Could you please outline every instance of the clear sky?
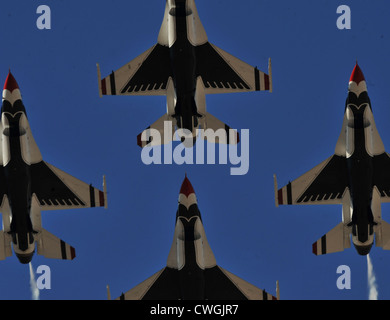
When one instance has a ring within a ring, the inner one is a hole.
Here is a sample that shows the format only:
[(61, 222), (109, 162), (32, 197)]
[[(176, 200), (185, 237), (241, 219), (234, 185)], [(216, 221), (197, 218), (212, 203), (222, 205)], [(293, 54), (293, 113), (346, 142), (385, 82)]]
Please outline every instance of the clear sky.
[[(260, 92), (206, 96), (207, 110), (233, 128), (250, 130), (250, 169), (245, 176), (230, 176), (231, 163), (224, 165), (145, 165), (141, 159), (141, 150), (136, 143), (136, 136), (166, 111), (166, 97), (99, 97), (95, 64), (99, 61), (103, 77), (122, 66), (155, 44), (164, 13), (165, 1), (110, 1), (16, 0), (3, 3), (0, 12), (0, 83), (4, 82), (10, 67), (20, 87), (32, 131), (44, 160), (82, 180), (101, 188), (103, 173), (108, 179), (108, 209), (98, 208), (42, 212), (42, 226), (76, 248), (76, 258), (72, 261), (51, 260), (35, 255), (32, 261), (33, 268), (47, 264), (51, 271), (51, 289), (40, 291), (40, 299), (106, 299), (106, 284), (110, 285), (112, 297), (117, 297), (164, 267), (172, 243), (179, 190), (186, 172), (195, 190), (208, 240), (219, 265), (262, 289), (275, 294), (275, 282), (279, 279), (281, 299), (368, 299), (366, 257), (359, 256), (354, 248), (324, 256), (314, 256), (311, 252), (311, 244), (341, 221), (341, 206), (288, 206), (275, 208), (273, 174), (277, 174), (280, 187), (332, 156), (341, 128), (349, 78), (357, 59), (365, 76), (377, 126), (386, 149), (390, 150), (390, 92), (388, 88), (390, 37), (388, 13), (390, 4), (384, 1), (284, 0), (229, 0), (195, 1), (210, 42), (266, 73), (268, 58), (272, 57), (274, 93)], [(1, 263), (0, 299), (31, 299), (28, 266), (20, 264), (14, 255)], [(370, 254), (377, 278), (379, 299), (390, 299), (390, 253), (374, 246)], [(51, 8), (51, 30), (40, 30), (36, 27), (37, 9), (43, 3)], [(339, 30), (336, 25), (338, 5), (351, 6), (351, 30)], [(351, 290), (339, 290), (336, 285), (339, 265), (348, 265), (351, 271)], [(390, 223), (389, 204), (382, 204), (382, 217)]]

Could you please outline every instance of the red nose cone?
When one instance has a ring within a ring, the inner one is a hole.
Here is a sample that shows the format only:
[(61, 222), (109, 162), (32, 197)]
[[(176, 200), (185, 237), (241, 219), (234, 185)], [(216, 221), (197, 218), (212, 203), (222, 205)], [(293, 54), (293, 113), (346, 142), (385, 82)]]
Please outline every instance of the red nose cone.
[(360, 68), (357, 63), (356, 64), (353, 70), (350, 78), (350, 82), (352, 81), (358, 84), (362, 81), (366, 81), (365, 80), (364, 76)]
[(10, 71), (6, 79), (3, 90), (7, 89), (12, 93), (13, 90), (18, 89), (19, 89), (19, 87), (15, 79), (11, 73)]
[(180, 194), (184, 194), (187, 198), (190, 194), (195, 193), (193, 188), (190, 182), (187, 177), (186, 175), (185, 178), (183, 182), (180, 190)]

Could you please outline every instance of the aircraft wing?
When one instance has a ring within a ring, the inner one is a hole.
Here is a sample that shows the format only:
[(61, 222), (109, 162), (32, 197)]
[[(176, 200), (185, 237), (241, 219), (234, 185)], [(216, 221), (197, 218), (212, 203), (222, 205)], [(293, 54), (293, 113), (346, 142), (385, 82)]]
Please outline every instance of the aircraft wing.
[(390, 202), (390, 155), (386, 152), (379, 155), (373, 157), (373, 185), (377, 186), (379, 192), (381, 196), (381, 202)]
[(205, 295), (207, 299), (212, 300), (276, 300), (276, 297), (275, 297), (263, 290), (247, 282), (219, 266), (216, 266), (205, 270)]
[(127, 292), (121, 295), (117, 300), (178, 300), (180, 297), (180, 292), (178, 284), (179, 282), (179, 271), (176, 269), (165, 267), (138, 285)]
[(197, 59), (197, 65), (196, 69), (197, 77), (201, 75), (204, 85), (206, 94), (252, 91), (268, 90), (272, 92), (272, 84), (271, 69), (269, 64), (269, 75), (248, 64), (240, 60), (214, 45), (208, 42), (205, 44), (195, 47)]
[(341, 204), (343, 196), (348, 184), (346, 161), (346, 158), (338, 155), (333, 155), (300, 177), (278, 190), (275, 190), (276, 204), (279, 205), (290, 204)]
[(171, 75), (171, 70), (169, 56), (169, 51), (168, 47), (157, 44), (152, 47), (119, 69), (113, 72), (108, 76), (100, 80), (100, 72), (99, 65), (98, 66), (99, 90), (100, 96), (105, 95), (165, 95), (168, 79)]
[[(205, 279), (205, 298), (207, 299), (222, 300), (271, 300), (276, 298), (262, 290), (256, 287), (218, 266), (209, 269), (205, 269), (204, 273)], [(127, 292), (121, 295), (117, 300), (176, 300), (181, 299), (179, 284), (179, 271), (173, 268), (165, 267), (146, 280)]]
[(36, 195), (41, 210), (67, 209), (74, 208), (99, 207), (106, 206), (106, 192), (101, 191), (86, 183), (73, 177), (59, 169), (44, 161), (31, 165), (31, 177), (32, 183), (31, 187), (32, 191)]

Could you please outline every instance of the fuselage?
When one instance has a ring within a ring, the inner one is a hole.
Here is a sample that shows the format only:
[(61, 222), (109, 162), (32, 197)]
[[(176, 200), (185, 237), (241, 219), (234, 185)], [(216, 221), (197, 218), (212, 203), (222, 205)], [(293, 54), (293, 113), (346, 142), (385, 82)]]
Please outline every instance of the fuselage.
[(197, 262), (199, 259), (198, 255), (202, 255), (202, 252), (197, 252), (195, 245), (195, 241), (200, 241), (200, 233), (196, 230), (199, 224), (202, 224), (200, 214), (192, 214), (191, 211), (198, 211), (197, 205), (195, 203), (188, 211), (184, 208), (178, 210), (178, 218), (183, 226), (185, 261), (184, 267), (179, 271), (179, 275), (180, 283), (179, 283), (181, 295), (184, 300), (204, 300), (205, 282), (203, 271), (200, 267)]
[(350, 92), (347, 100), (345, 113), (347, 126), (346, 131), (346, 148), (348, 180), (352, 207), (352, 215), (350, 225), (352, 228), (352, 240), (358, 252), (363, 255), (368, 254), (373, 243), (373, 226), (375, 224), (371, 207), (373, 188), (373, 155), (369, 144), (373, 142), (372, 130), (371, 126), (373, 121), (371, 105), (367, 92), (363, 92), (357, 97), (355, 93)]
[(173, 283), (172, 285), (178, 285), (178, 292), (180, 292), (181, 299), (186, 300), (203, 300), (208, 298), (205, 295), (206, 290), (205, 285), (205, 269), (216, 266), (216, 260), (207, 240), (202, 221), (201, 215), (199, 211), (195, 194), (189, 180), (185, 177), (179, 197), (179, 204), (176, 219), (175, 233), (172, 246), (168, 258), (167, 267), (178, 270), (179, 280), (177, 284)]
[(7, 189), (7, 193), (10, 209), (10, 230), (6, 230), (11, 234), (15, 253), (21, 263), (27, 263), (31, 261), (35, 248), (35, 243), (33, 233), (33, 226), (30, 215), (32, 202), (30, 166), (28, 156), (29, 154), (27, 137), (28, 123), (25, 109), (22, 100), (8, 101), (6, 95), (6, 99), (3, 98), (1, 113), (2, 139), (2, 160)]
[(190, 42), (189, 35), (193, 41), (197, 36), (195, 31), (188, 26), (188, 17), (195, 14), (196, 9), (192, 8), (188, 0), (182, 0), (167, 1), (168, 19), (168, 30), (170, 41), (170, 58), (176, 97), (176, 103), (174, 107), (174, 116), (176, 120), (178, 128), (186, 129), (193, 133), (198, 124), (198, 117), (202, 117), (198, 112), (195, 100), (196, 84), (196, 55), (195, 46)]

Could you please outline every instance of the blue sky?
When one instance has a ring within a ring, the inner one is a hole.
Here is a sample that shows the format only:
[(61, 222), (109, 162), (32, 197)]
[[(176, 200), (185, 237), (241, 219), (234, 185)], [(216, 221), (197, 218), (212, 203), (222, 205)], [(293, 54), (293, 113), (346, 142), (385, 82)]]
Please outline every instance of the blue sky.
[[(230, 165), (144, 165), (141, 160), (141, 150), (136, 143), (136, 136), (166, 111), (166, 97), (99, 97), (95, 63), (99, 62), (103, 76), (122, 66), (155, 44), (164, 13), (165, 1), (101, 1), (87, 2), (54, 0), (40, 1), (17, 0), (3, 4), (0, 13), (0, 35), (3, 43), (0, 53), (0, 83), (4, 82), (10, 67), (20, 87), (34, 137), (46, 161), (82, 180), (100, 187), (105, 173), (108, 186), (108, 209), (97, 208), (42, 212), (43, 227), (75, 247), (77, 258), (72, 261), (51, 261), (35, 254), (32, 266), (47, 265), (51, 268), (51, 289), (40, 291), (40, 299), (106, 299), (106, 284), (110, 285), (112, 297), (117, 297), (164, 267), (172, 241), (179, 189), (186, 172), (196, 192), (208, 240), (219, 265), (257, 286), (275, 294), (275, 281), (280, 280), (281, 299), (367, 299), (367, 261), (352, 248), (341, 253), (316, 257), (311, 252), (311, 244), (341, 221), (341, 206), (304, 206), (274, 207), (273, 173), (277, 173), (279, 187), (296, 178), (332, 155), (341, 127), (349, 77), (357, 59), (365, 76), (377, 126), (386, 149), (390, 150), (390, 93), (388, 86), (390, 44), (388, 22), (389, 4), (381, 0), (367, 1), (300, 0), (296, 1), (248, 0), (239, 4), (232, 0), (195, 1), (210, 42), (266, 72), (268, 57), (272, 58), (274, 91), (206, 96), (208, 111), (235, 129), (250, 129), (250, 170), (245, 176), (230, 176)], [(28, 266), (20, 264), (14, 255), (1, 263), (0, 299), (31, 299)], [(370, 253), (377, 279), (380, 299), (390, 299), (388, 268), (390, 253), (374, 247)], [(341, 4), (349, 5), (352, 13), (352, 29), (338, 30), (336, 8)], [(38, 30), (36, 8), (44, 3), (51, 8), (52, 30)], [(351, 268), (351, 290), (337, 290), (337, 268), (342, 264)], [(389, 204), (382, 204), (382, 216), (388, 221)]]

